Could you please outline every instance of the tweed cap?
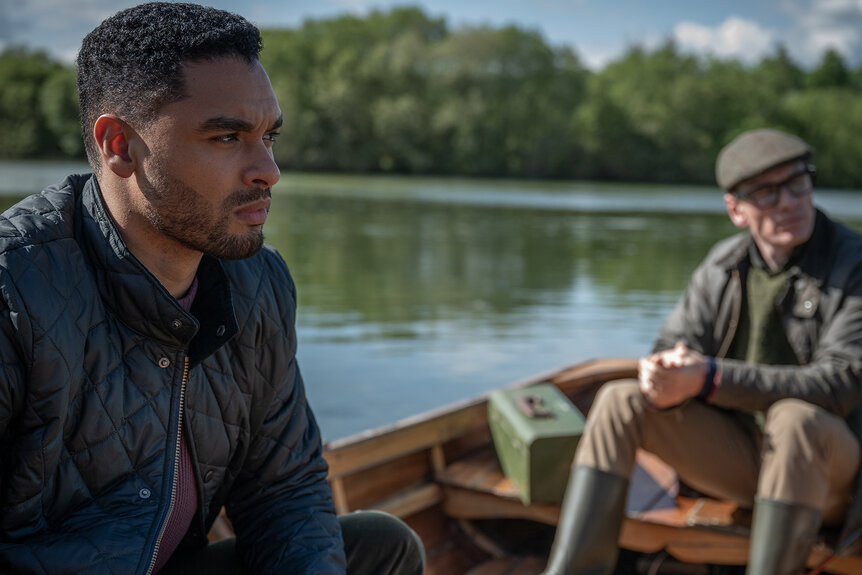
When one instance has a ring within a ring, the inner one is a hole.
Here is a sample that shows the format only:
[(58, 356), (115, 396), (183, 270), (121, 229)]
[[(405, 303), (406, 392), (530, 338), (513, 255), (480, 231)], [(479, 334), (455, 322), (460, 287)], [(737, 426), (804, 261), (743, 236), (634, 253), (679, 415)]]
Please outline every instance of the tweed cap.
[(715, 172), (718, 185), (725, 190), (730, 190), (743, 181), (761, 174), (776, 166), (795, 160), (806, 158), (812, 154), (812, 149), (801, 138), (771, 129), (759, 129), (746, 132), (738, 136), (721, 150), (717, 158)]

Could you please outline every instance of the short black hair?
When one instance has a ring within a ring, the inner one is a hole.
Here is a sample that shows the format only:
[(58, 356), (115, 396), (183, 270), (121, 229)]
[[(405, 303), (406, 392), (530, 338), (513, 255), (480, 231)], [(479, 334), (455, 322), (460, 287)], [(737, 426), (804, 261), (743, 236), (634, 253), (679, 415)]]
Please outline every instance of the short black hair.
[(92, 137), (93, 126), (99, 116), (106, 113), (114, 113), (129, 121), (144, 124), (154, 119), (162, 107), (185, 97), (182, 67), (185, 62), (206, 61), (224, 57), (240, 57), (250, 64), (258, 59), (262, 46), (259, 29), (240, 16), (225, 11), (188, 3), (151, 2), (121, 11), (105, 20), (85, 37), (77, 57), (77, 80), (83, 136), (90, 165), (98, 172), (100, 164), (98, 148)]

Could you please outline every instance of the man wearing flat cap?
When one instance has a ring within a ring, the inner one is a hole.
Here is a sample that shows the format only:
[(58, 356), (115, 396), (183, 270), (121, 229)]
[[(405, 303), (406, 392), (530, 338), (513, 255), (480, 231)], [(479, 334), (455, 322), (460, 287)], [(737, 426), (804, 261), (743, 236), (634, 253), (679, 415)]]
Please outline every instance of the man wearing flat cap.
[(853, 541), (862, 528), (862, 494), (857, 483), (862, 419), (862, 237), (818, 211), (812, 202), (814, 168), (808, 163), (813, 151), (802, 139), (774, 130), (762, 129), (742, 133), (719, 153), (715, 174), (731, 221), (745, 232), (719, 242), (695, 271), (685, 293), (661, 329), (653, 354), (639, 361), (639, 378), (605, 384), (595, 400), (575, 460), (546, 574), (596, 574), (613, 572), (628, 485), (638, 447), (650, 451), (674, 467), (683, 482), (698, 491), (754, 510), (747, 574), (801, 574), (821, 524), (844, 526), (839, 541)]

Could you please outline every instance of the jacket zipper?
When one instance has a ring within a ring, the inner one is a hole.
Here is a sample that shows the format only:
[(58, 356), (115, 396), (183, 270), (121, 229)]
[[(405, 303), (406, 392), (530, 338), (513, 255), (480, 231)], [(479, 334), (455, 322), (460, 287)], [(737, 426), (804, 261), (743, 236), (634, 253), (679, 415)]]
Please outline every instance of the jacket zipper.
[(183, 373), (181, 383), (176, 443), (175, 444), (174, 461), (170, 500), (169, 506), (155, 543), (154, 551), (146, 575), (152, 575), (158, 555), (160, 545), (170, 518), (174, 509), (178, 479), (178, 475), (180, 451), (180, 445), (182, 433), (184, 405), (184, 399), (189, 370), (189, 359), (187, 355), (184, 359)]

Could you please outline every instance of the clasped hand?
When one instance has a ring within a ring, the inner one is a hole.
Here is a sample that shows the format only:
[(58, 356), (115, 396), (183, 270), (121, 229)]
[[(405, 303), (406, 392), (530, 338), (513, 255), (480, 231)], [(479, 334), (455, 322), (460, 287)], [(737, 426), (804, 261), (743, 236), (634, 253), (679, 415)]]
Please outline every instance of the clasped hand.
[(649, 403), (660, 409), (672, 407), (698, 395), (703, 387), (707, 368), (706, 358), (701, 353), (690, 349), (682, 342), (678, 342), (674, 348), (654, 353), (639, 360), (638, 377), (640, 390)]

